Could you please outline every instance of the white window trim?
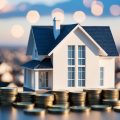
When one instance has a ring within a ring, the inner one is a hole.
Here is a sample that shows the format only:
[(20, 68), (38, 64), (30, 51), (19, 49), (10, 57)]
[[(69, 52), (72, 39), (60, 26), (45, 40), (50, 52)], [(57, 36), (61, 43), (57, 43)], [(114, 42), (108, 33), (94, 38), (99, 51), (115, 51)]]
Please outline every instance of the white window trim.
[[(75, 66), (75, 64), (73, 65), (69, 65), (68, 62), (69, 59), (74, 59), (74, 62), (76, 63), (75, 59), (76, 61), (76, 46), (74, 45), (68, 45), (67, 48), (67, 65), (68, 63), (67, 74), (69, 72), (68, 69), (69, 67), (73, 67), (74, 68), (74, 76), (76, 76), (76, 72), (75, 71), (76, 71)], [(70, 46), (74, 46), (74, 56), (75, 54), (74, 58), (68, 58), (68, 47)], [(76, 77), (73, 79), (67, 79), (67, 87), (76, 87), (75, 86)], [(69, 82), (73, 83), (70, 81), (74, 81), (74, 86), (72, 86), (72, 84), (69, 86)], [(68, 76), (67, 75), (67, 77), (68, 77)]]
[[(77, 74), (79, 72), (78, 69), (80, 67), (85, 67), (85, 79), (79, 79), (78, 74), (77, 77), (78, 77), (77, 84), (78, 87), (85, 87), (86, 85), (86, 46), (84, 45), (78, 45), (77, 48), (77, 55), (78, 59), (77, 57), (77, 63), (79, 59), (85, 59), (85, 65), (80, 65), (78, 64), (77, 70)], [(78, 54), (79, 50), (79, 48), (78, 50), (79, 46), (84, 46), (85, 48), (85, 58), (79, 58)], [(80, 81), (85, 80), (85, 86), (79, 86), (78, 83), (79, 80), (82, 80)]]

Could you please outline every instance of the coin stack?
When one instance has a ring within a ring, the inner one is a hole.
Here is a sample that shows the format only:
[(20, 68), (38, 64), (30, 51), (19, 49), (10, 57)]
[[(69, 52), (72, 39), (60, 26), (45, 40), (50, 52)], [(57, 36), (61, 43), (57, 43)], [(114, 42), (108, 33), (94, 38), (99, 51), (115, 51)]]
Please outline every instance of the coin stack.
[(119, 91), (116, 89), (105, 89), (102, 91), (103, 95), (103, 99), (107, 99), (118, 100), (119, 98)]
[(104, 105), (108, 105), (113, 107), (116, 106), (120, 106), (120, 100), (116, 100), (108, 99), (103, 99), (103, 103)]
[(70, 92), (70, 102), (72, 106), (85, 106), (86, 96), (86, 92)]
[(35, 94), (34, 92), (27, 92), (23, 91), (25, 92), (19, 92), (17, 96), (17, 101), (22, 102), (34, 102), (34, 98)]
[(51, 107), (53, 104), (54, 99), (54, 95), (50, 94), (36, 94), (35, 97), (35, 101), (36, 107), (44, 108), (49, 107)]
[(103, 90), (102, 94), (103, 92), (103, 99), (102, 100), (103, 104), (108, 105), (113, 107), (116, 106), (120, 106), (119, 93), (120, 92), (116, 89), (107, 89)]
[(53, 91), (54, 97), (55, 95), (55, 99), (54, 103), (58, 105), (70, 106), (69, 105), (69, 101), (68, 103), (69, 96), (68, 91)]
[(85, 90), (87, 94), (87, 101), (86, 101), (88, 105), (99, 105), (100, 104), (101, 96), (101, 92), (103, 92), (99, 89), (89, 89)]
[(0, 101), (1, 105), (11, 105), (16, 99), (16, 97), (18, 90), (17, 88), (5, 87), (1, 87), (0, 90)]

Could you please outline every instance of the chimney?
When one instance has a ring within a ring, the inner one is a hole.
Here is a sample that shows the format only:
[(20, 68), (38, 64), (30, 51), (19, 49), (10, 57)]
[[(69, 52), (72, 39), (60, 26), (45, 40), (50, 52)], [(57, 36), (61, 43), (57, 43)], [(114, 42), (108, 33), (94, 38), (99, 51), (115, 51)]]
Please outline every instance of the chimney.
[(57, 38), (60, 34), (60, 23), (61, 21), (59, 19), (55, 18), (53, 20), (53, 28), (54, 38), (57, 39)]

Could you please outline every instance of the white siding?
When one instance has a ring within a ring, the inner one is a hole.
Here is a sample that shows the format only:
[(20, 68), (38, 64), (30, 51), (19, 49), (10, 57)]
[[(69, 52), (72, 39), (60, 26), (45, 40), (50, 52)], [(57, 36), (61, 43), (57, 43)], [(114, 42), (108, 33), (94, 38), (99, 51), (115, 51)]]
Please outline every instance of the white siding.
[[(78, 82), (78, 74), (76, 71), (76, 82), (75, 87), (69, 87), (67, 86), (68, 78), (68, 69), (67, 71), (68, 66), (67, 57), (68, 51), (68, 45), (75, 45), (76, 47), (76, 52), (77, 50), (77, 46), (80, 45), (86, 45), (86, 84), (85, 88), (98, 88), (99, 86), (99, 58), (101, 58), (97, 55), (99, 55), (99, 52), (97, 48), (80, 30), (77, 30), (73, 33), (72, 33), (63, 40), (56, 48), (53, 53), (53, 90), (65, 89), (70, 90), (78, 90), (82, 88), (80, 86), (79, 88), (77, 84)], [(111, 86), (112, 88), (113, 84), (113, 80), (110, 80), (113, 79), (113, 74), (109, 77), (111, 85), (109, 87)], [(112, 68), (111, 72), (114, 72), (114, 63), (112, 62), (113, 70)], [(77, 69), (78, 67), (76, 64), (75, 68)], [(76, 56), (76, 63), (77, 61), (77, 54)], [(108, 86), (108, 83), (106, 83), (106, 86)], [(105, 66), (107, 67), (109, 63)]]
[(35, 83), (34, 81), (35, 75), (33, 70), (25, 69), (25, 75), (24, 73), (25, 78), (24, 76), (25, 82), (24, 87), (26, 87), (34, 90), (35, 86), (34, 82)]
[[(101, 57), (99, 61), (99, 67), (104, 67), (104, 86), (100, 88), (114, 88), (115, 86), (115, 58), (103, 58)], [(99, 79), (98, 82), (99, 84)]]

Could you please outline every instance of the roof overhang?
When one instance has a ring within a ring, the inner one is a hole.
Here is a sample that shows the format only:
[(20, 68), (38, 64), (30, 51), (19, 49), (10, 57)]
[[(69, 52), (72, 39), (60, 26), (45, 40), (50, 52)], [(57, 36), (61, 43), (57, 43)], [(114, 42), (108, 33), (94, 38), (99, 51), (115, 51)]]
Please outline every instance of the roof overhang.
[(37, 71), (50, 71), (54, 69), (52, 68), (42, 68), (34, 69), (26, 67), (21, 66), (25, 69), (27, 69)]
[(41, 61), (37, 60), (33, 60), (29, 61), (21, 66), (24, 68), (34, 70), (52, 70), (53, 68), (53, 66), (51, 60), (49, 58), (45, 58), (45, 59)]
[[(81, 27), (79, 23), (74, 29), (73, 27), (73, 30), (62, 40), (61, 41), (59, 44), (61, 44), (64, 40), (65, 39), (78, 28), (89, 38), (89, 41), (90, 39), (92, 43), (97, 47), (99, 51), (99, 55), (102, 56), (107, 56), (108, 55), (102, 47), (89, 35), (82, 27), (82, 25)], [(54, 52), (58, 45), (47, 55), (49, 56)]]

